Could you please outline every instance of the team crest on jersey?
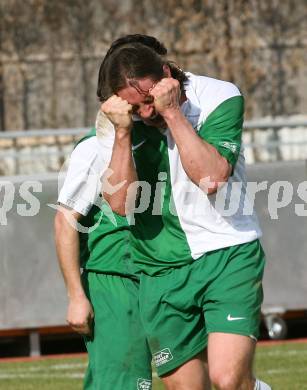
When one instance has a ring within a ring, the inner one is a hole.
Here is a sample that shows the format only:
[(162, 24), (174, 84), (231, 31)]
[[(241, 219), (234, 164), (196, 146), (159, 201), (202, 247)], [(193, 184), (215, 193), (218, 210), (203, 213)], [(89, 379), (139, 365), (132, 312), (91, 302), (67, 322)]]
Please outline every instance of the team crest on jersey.
[(153, 355), (153, 359), (156, 366), (157, 367), (158, 367), (168, 362), (173, 359), (173, 357), (169, 348), (166, 348), (158, 352)]
[(146, 379), (142, 378), (138, 378), (137, 383), (137, 390), (151, 390), (152, 386), (152, 384), (151, 380)]
[(225, 142), (220, 142), (219, 145), (226, 148), (227, 149), (231, 150), (234, 153), (238, 152), (237, 151), (238, 145), (235, 143), (224, 141)]

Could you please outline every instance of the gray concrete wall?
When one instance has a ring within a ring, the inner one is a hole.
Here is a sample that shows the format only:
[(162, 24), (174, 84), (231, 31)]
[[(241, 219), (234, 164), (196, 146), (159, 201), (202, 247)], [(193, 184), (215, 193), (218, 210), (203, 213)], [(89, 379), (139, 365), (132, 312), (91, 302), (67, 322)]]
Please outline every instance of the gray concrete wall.
[(166, 0), (158, 3), (154, 0), (117, 0), (33, 0), (1, 0), (0, 5), (0, 130), (13, 130), (89, 126), (93, 125), (98, 105), (96, 94), (98, 68), (112, 40), (128, 33), (143, 33), (153, 35), (165, 43), (169, 51), (169, 58), (176, 61), (185, 70), (235, 82), (245, 95), (247, 118), (268, 116), (304, 114), (307, 101), (307, 76), (306, 71), (307, 51), (306, 2), (302, 0), (265, 1), (239, 0)]
[[(307, 309), (307, 196), (306, 189), (303, 201), (297, 194), (299, 184), (303, 182), (307, 183), (307, 176), (306, 161), (299, 162), (262, 163), (248, 166), (249, 180), (259, 182), (268, 181), (269, 191), (261, 191), (256, 196), (255, 205), (263, 232), (262, 242), (266, 253), (267, 262), (264, 279), (264, 289), (265, 297), (263, 306), (264, 310), (275, 308), (289, 309)], [(290, 184), (293, 188), (293, 196), (286, 207), (281, 208), (275, 212), (276, 208), (272, 207), (270, 212), (268, 205), (268, 195), (270, 191), (273, 198), (279, 184), (272, 187), (272, 183), (278, 183), (278, 181), (285, 183), (287, 189), (283, 192), (282, 185), (279, 200), (283, 196), (284, 202), (288, 203), (287, 197), (290, 193)], [(298, 209), (296, 205), (303, 205), (306, 216), (298, 216)]]
[[(0, 264), (1, 281), (0, 286), (0, 329), (19, 328), (64, 325), (67, 299), (63, 281), (57, 263), (53, 235), (53, 219), (55, 211), (46, 205), (50, 203), (56, 203), (57, 197), (57, 175), (41, 176), (34, 177), (18, 177), (14, 178), (6, 177), (1, 179), (12, 182), (15, 188), (15, 194), (11, 193), (10, 197), (14, 199), (12, 208), (7, 214), (7, 224), (3, 225), (3, 214), (0, 229), (0, 241), (1, 245)], [(42, 183), (41, 192), (34, 193), (32, 189), (33, 194), (39, 201), (39, 213), (33, 216), (21, 216), (20, 213), (30, 213), (38, 211), (36, 203), (31, 210), (28, 201), (22, 198), (19, 192), (21, 184), (29, 180)], [(9, 197), (5, 196), (7, 202)]]

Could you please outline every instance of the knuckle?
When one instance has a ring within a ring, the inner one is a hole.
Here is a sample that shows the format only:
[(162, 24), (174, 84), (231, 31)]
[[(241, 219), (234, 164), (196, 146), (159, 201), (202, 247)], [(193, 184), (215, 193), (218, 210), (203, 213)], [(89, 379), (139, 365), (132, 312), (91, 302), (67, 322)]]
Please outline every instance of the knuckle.
[(101, 111), (106, 114), (108, 114), (110, 112), (110, 108), (109, 104), (105, 104), (101, 106)]

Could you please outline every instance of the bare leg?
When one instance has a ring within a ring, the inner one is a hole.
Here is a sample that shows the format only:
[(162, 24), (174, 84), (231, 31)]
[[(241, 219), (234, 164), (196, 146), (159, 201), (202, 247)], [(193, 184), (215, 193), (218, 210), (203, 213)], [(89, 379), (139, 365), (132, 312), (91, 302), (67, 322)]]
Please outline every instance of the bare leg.
[(167, 390), (210, 390), (210, 385), (208, 377), (208, 366), (205, 352), (202, 352), (175, 370), (167, 374), (162, 377), (163, 382)]
[(255, 341), (248, 337), (234, 334), (216, 333), (209, 334), (208, 347), (208, 352), (209, 374), (212, 384), (219, 390), (254, 390), (255, 380), (252, 373), (253, 360), (255, 349)]

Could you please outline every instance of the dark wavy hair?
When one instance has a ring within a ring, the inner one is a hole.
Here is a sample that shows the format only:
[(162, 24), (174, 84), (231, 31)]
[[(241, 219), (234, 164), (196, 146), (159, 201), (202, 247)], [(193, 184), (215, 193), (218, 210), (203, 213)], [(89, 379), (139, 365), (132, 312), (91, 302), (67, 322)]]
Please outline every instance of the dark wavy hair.
[(184, 84), (187, 79), (186, 75), (174, 62), (168, 61), (164, 57), (167, 53), (165, 46), (154, 37), (146, 35), (136, 34), (131, 34), (122, 37), (114, 41), (107, 52), (100, 66), (98, 79), (97, 96), (101, 102), (106, 100), (121, 89), (127, 87), (127, 79), (135, 79), (149, 77), (156, 81), (160, 80), (164, 76), (163, 65), (168, 65), (170, 69), (172, 77), (178, 80), (183, 91)]

